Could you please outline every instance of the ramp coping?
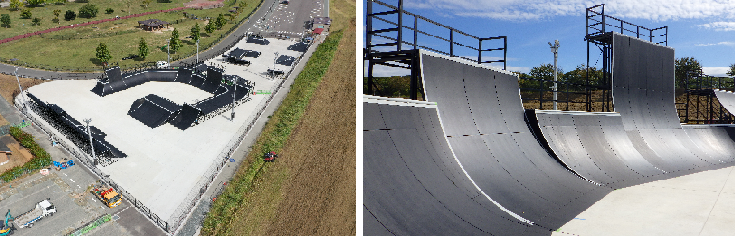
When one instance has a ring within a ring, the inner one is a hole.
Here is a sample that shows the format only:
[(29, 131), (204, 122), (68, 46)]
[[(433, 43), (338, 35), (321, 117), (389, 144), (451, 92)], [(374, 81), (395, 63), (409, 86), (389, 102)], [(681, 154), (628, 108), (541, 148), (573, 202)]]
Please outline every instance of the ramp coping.
[(718, 127), (735, 127), (735, 124), (682, 124), (682, 127), (685, 128), (689, 128), (702, 129)]
[[(495, 67), (479, 64), (473, 61), (471, 61), (457, 57), (452, 57), (444, 55), (439, 54), (434, 52), (422, 49), (418, 49), (421, 55), (430, 55), (430, 56), (442, 58), (464, 64), (476, 67), (478, 67), (486, 69), (505, 74), (518, 77), (517, 76), (517, 75), (509, 71), (505, 70)], [(422, 67), (422, 57), (421, 59), (421, 69)], [(421, 74), (423, 73), (421, 70)]]
[(653, 42), (647, 41), (644, 39), (638, 38), (634, 38), (634, 37), (623, 34), (617, 33), (618, 32), (613, 32), (611, 33), (623, 36), (628, 37), (633, 40), (638, 40), (656, 46), (665, 47), (674, 50), (674, 48), (669, 46), (657, 44)]
[(437, 108), (437, 103), (433, 102), (420, 101), (400, 98), (391, 98), (369, 95), (363, 95), (363, 102), (381, 104), (404, 106), (422, 107), (427, 108)]

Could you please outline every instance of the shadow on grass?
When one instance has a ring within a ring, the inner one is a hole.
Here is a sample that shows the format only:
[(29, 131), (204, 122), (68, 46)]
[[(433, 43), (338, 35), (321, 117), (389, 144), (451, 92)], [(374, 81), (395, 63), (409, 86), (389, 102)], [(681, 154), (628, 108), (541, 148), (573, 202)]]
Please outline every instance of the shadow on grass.
[(94, 58), (90, 58), (90, 62), (91, 62), (97, 66), (103, 66), (103, 62), (102, 61), (98, 59), (93, 57)]

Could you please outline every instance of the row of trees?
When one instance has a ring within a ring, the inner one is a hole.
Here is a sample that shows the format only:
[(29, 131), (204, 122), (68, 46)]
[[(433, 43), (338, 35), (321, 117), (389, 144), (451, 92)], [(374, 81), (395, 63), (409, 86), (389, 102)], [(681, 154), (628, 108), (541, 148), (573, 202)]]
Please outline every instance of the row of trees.
[[(684, 57), (675, 60), (675, 87), (680, 88), (687, 88), (697, 83), (704, 74), (700, 63), (692, 57)], [(519, 83), (521, 88), (537, 89), (541, 87), (540, 81), (535, 79), (542, 79), (552, 81), (554, 80), (554, 68), (552, 64), (542, 64), (531, 69), (529, 73), (513, 72), (518, 75), (520, 79)], [(583, 64), (577, 66), (574, 70), (564, 73), (562, 69), (556, 69), (556, 73), (558, 74), (559, 90), (564, 89), (578, 91), (585, 90), (587, 67)], [(714, 87), (733, 87), (735, 72), (735, 65), (731, 64), (727, 73), (731, 78), (722, 78), (721, 85), (717, 85), (717, 80), (714, 85), (708, 85)], [(603, 77), (603, 71), (590, 66), (589, 71), (590, 84), (595, 85), (600, 85)], [(553, 82), (544, 82), (543, 87), (547, 89), (553, 86)]]
[[(66, 10), (64, 17), (66, 21), (70, 21), (76, 19), (77, 16), (85, 18), (92, 18), (97, 16), (98, 10), (97, 6), (90, 4), (86, 4), (81, 7), (79, 11), (79, 15), (75, 12), (71, 10)], [(30, 8), (22, 9), (20, 15), (21, 19), (32, 19), (32, 21), (33, 25), (40, 25), (42, 18), (34, 18)], [(11, 27), (11, 17), (7, 14), (3, 14), (0, 18), (0, 22), (4, 27), (9, 28)], [(51, 20), (55, 23), (59, 23), (59, 15), (61, 14), (61, 10), (57, 9), (53, 11), (55, 18)], [(109, 13), (112, 13), (112, 9), (108, 8), (106, 11)]]

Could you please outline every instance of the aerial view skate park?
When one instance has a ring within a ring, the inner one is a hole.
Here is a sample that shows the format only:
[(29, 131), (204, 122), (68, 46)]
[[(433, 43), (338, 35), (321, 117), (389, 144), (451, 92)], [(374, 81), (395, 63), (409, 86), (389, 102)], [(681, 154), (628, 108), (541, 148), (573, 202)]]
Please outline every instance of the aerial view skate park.
[[(517, 43), (504, 36), (482, 37), (437, 22), (404, 9), (402, 1), (387, 2), (372, 0), (365, 4), (366, 15), (364, 55), (365, 67), (363, 106), (363, 229), (365, 235), (714, 235), (734, 235), (734, 88), (712, 83), (678, 92), (708, 99), (713, 115), (688, 124), (689, 112), (700, 109), (675, 103), (675, 48), (667, 46), (671, 38), (687, 37), (668, 34), (668, 27), (646, 28), (606, 14), (604, 4), (577, 9), (586, 14), (584, 40), (587, 44), (587, 67), (596, 65), (602, 76), (592, 81), (593, 71), (587, 70), (588, 79), (580, 88), (582, 109), (570, 109), (563, 92), (570, 86), (550, 80), (532, 81), (542, 90), (528, 93), (521, 74), (508, 71), (509, 46)], [(372, 74), (379, 66), (404, 69), (408, 76), (379, 78)], [(407, 79), (406, 96), (387, 95), (390, 82)], [(719, 184), (708, 178), (711, 172), (725, 177)], [(486, 57), (489, 52), (498, 53), (498, 58)], [(474, 53), (459, 53), (463, 48)], [(473, 39), (462, 43), (461, 37)], [(590, 62), (590, 51), (596, 53)]]
[[(304, 87), (297, 77), (304, 69), (310, 73), (308, 79), (323, 77), (335, 52), (323, 48), (336, 46), (341, 35), (330, 38), (331, 44), (323, 44), (331, 32), (332, 19), (328, 17), (329, 1), (224, 1), (206, 1), (205, 12), (186, 4), (174, 10), (178, 19), (174, 24), (217, 20), (202, 15), (220, 11), (229, 12), (231, 29), (215, 29), (220, 36), (210, 47), (192, 39), (191, 48), (201, 50), (169, 58), (170, 43), (156, 51), (166, 59), (141, 67), (105, 62), (102, 73), (79, 73), (53, 72), (2, 64), (4, 74), (6, 68), (11, 68), (14, 91), (11, 107), (3, 108), (3, 117), (18, 120), (18, 124), (41, 133), (33, 134), (40, 144), (48, 144), (67, 158), (53, 154), (52, 161), (65, 160), (64, 165), (75, 163), (79, 166), (49, 172), (72, 184), (71, 190), (54, 193), (68, 200), (50, 199), (68, 220), (67, 224), (39, 222), (35, 230), (21, 229), (19, 235), (66, 235), (70, 234), (115, 235), (194, 235), (199, 233), (208, 210), (229, 183), (268, 121), (276, 124), (280, 120), (270, 120), (294, 85)], [(7, 214), (18, 215), (18, 196), (30, 196), (25, 192), (4, 192), (0, 205), (14, 210)], [(119, 196), (107, 203), (91, 199), (89, 184), (96, 181), (106, 186), (99, 198), (114, 192)], [(135, 220), (136, 225), (127, 227), (129, 232), (120, 232), (110, 221), (120, 222)], [(74, 210), (67, 206), (75, 202), (95, 208), (95, 212)], [(49, 179), (33, 170), (29, 179), (17, 183), (36, 185), (31, 179)], [(321, 61), (322, 72), (315, 74), (315, 66), (307, 66), (308, 62)], [(20, 82), (32, 77), (42, 81), (31, 86)], [(137, 34), (162, 34), (137, 28)], [(120, 17), (113, 15), (103, 21), (119, 21)], [(320, 54), (320, 59), (309, 61), (313, 53)], [(348, 18), (340, 17), (341, 30)], [(340, 9), (347, 11), (347, 3), (341, 2)], [(123, 18), (139, 17), (133, 13)], [(160, 7), (184, 4), (177, 2)], [(19, 38), (7, 42), (22, 41), (27, 39)], [(244, 7), (253, 7), (242, 14)], [(56, 3), (53, 7), (66, 7)], [(313, 83), (313, 90), (320, 84)], [(10, 190), (19, 186), (12, 184)]]

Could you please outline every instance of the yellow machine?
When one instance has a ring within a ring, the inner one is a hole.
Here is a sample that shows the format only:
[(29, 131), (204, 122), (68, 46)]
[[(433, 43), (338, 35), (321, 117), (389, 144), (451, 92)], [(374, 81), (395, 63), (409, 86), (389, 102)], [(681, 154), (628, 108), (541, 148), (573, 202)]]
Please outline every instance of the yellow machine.
[(104, 204), (110, 208), (114, 208), (120, 204), (122, 200), (120, 194), (119, 194), (111, 188), (100, 182), (98, 182), (98, 184), (94, 186), (94, 188), (92, 191), (98, 199), (100, 199)]

